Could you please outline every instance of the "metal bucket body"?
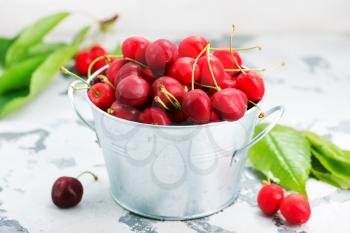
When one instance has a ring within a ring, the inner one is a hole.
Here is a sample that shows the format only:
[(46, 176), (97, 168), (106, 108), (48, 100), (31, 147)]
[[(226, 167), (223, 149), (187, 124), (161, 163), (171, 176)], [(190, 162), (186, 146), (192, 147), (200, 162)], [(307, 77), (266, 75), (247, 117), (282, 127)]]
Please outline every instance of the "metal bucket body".
[(250, 110), (241, 120), (233, 122), (221, 122), (204, 125), (188, 126), (177, 126), (167, 127), (148, 125), (122, 120), (102, 113), (96, 108), (92, 106), (96, 130), (103, 152), (108, 171), (112, 195), (123, 207), (145, 216), (161, 219), (186, 219), (205, 216), (218, 211), (232, 203), (239, 193), (239, 182), (242, 169), (246, 158), (245, 151), (238, 153), (230, 165), (233, 152), (246, 144), (250, 141), (259, 113), (255, 108)]
[[(116, 202), (125, 208), (139, 215), (164, 220), (186, 220), (206, 216), (217, 212), (234, 202), (239, 193), (240, 178), (247, 157), (246, 153), (248, 148), (265, 136), (277, 123), (284, 113), (283, 107), (277, 106), (265, 112), (265, 117), (278, 113), (277, 117), (261, 132), (252, 139), (253, 132), (258, 120), (260, 111), (255, 107), (248, 110), (240, 120), (232, 122), (225, 121), (201, 125), (173, 126), (158, 126), (129, 121), (114, 117), (96, 107), (89, 99), (86, 90), (84, 96), (93, 112), (94, 120), (92, 124), (84, 118), (76, 106), (74, 98), (77, 87), (85, 84), (80, 81), (74, 81), (68, 91), (72, 105), (79, 118), (90, 128), (95, 131), (102, 148), (110, 182), (111, 193)], [(89, 80), (91, 80), (109, 66), (105, 66), (91, 76)]]

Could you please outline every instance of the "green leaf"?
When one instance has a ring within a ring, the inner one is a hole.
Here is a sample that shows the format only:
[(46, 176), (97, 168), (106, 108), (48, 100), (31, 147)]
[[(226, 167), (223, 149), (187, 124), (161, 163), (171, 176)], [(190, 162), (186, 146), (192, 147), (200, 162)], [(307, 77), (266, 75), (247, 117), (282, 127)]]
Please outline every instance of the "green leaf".
[(62, 12), (60, 13), (54, 14), (43, 18), (39, 20), (31, 26), (27, 27), (24, 31), (20, 33), (16, 40), (12, 43), (8, 50), (6, 55), (5, 62), (6, 66), (14, 65), (13, 64), (20, 61), (25, 58), (27, 53), (30, 48), (40, 43), (43, 39), (45, 35), (46, 35), (65, 18), (70, 14), (66, 12)]
[(4, 65), (5, 59), (6, 54), (8, 49), (14, 40), (13, 38), (0, 38), (0, 67), (2, 67)]
[[(292, 128), (280, 125), (277, 125), (268, 133), (266, 137), (252, 147), (249, 151), (249, 158), (254, 168), (264, 174), (269, 179), (287, 188), (306, 195), (306, 190), (305, 186), (311, 167), (311, 158), (310, 147), (307, 141), (304, 137), (302, 133)], [(255, 134), (259, 134), (268, 124), (261, 124), (256, 127)]]
[(82, 42), (86, 35), (88, 31), (88, 27), (86, 27), (76, 36), (71, 46), (65, 46), (57, 50), (48, 56), (43, 63), (39, 65), (37, 69), (33, 72), (31, 76), (30, 83), (27, 94), (25, 94), (25, 91), (21, 92), (20, 91), (7, 93), (0, 97), (0, 118), (2, 118), (25, 104), (38, 94), (41, 90), (45, 88), (59, 70), (59, 68), (63, 65), (78, 51), (80, 43)]
[(66, 45), (65, 43), (40, 43), (28, 49), (27, 53), (23, 59), (23, 60), (35, 56), (45, 54), (47, 55), (62, 47)]
[(0, 77), (0, 95), (5, 93), (6, 92), (20, 89), (24, 87), (28, 87), (30, 80), (31, 75), (37, 68), (45, 59), (48, 55), (39, 55), (41, 56), (36, 56), (19, 63), (9, 68), (4, 70), (4, 71)]
[(345, 152), (338, 147), (329, 140), (314, 133), (309, 131), (304, 131), (303, 133), (309, 142), (313, 150), (313, 154), (324, 167), (333, 174), (343, 179), (350, 180), (350, 154)]
[(312, 155), (313, 153), (312, 160), (312, 165), (311, 174), (316, 178), (319, 180), (334, 186), (338, 188), (345, 189), (349, 189), (350, 187), (350, 181), (336, 176), (330, 173), (317, 159), (314, 155), (315, 153), (319, 153), (312, 150)]

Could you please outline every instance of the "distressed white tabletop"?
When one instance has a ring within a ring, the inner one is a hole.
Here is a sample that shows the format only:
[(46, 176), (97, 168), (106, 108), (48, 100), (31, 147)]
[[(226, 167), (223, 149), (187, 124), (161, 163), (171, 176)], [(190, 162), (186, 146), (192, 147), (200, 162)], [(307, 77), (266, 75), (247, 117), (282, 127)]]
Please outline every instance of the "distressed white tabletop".
[[(307, 186), (312, 208), (312, 216), (309, 222), (302, 226), (294, 227), (287, 224), (278, 216), (271, 218), (264, 217), (256, 206), (256, 194), (260, 187), (259, 180), (248, 166), (242, 178), (242, 191), (236, 203), (223, 211), (210, 217), (191, 221), (177, 222), (166, 222), (150, 220), (136, 216), (126, 211), (113, 202), (108, 190), (108, 183), (106, 171), (100, 148), (93, 133), (79, 122), (70, 107), (66, 92), (69, 80), (58, 75), (48, 88), (37, 98), (25, 107), (0, 122), (0, 232), (49, 233), (74, 233), (78, 232), (91, 233), (116, 233), (125, 232), (148, 233), (207, 233), (211, 232), (232, 233), (272, 232), (283, 233), (345, 233), (350, 231), (349, 215), (350, 207), (350, 192), (336, 189), (326, 184), (310, 179)], [(282, 123), (303, 129), (310, 129), (327, 136), (344, 148), (349, 149), (350, 133), (350, 69), (350, 35), (313, 34), (273, 34), (262, 36), (244, 36), (236, 38), (238, 43), (249, 45), (258, 42), (264, 47), (262, 52), (247, 52), (244, 56), (251, 66), (260, 66), (273, 67), (285, 60), (288, 65), (283, 69), (265, 73), (267, 92), (264, 104), (265, 108), (280, 104), (286, 106), (286, 113)], [(76, 208), (65, 210), (58, 209), (51, 203), (50, 194), (52, 184), (57, 177), (64, 175), (74, 176), (85, 170), (91, 170), (100, 176), (99, 182), (93, 182), (87, 177), (83, 178), (85, 189), (83, 200)]]

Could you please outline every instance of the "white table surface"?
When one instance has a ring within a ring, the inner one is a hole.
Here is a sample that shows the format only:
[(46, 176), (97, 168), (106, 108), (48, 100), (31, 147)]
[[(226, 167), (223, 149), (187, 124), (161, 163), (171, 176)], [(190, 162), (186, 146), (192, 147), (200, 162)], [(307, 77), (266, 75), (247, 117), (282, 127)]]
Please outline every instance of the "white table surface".
[[(261, 185), (258, 179), (248, 167), (242, 178), (242, 191), (236, 203), (219, 213), (207, 218), (183, 222), (165, 222), (146, 219), (131, 214), (114, 203), (109, 193), (107, 176), (102, 154), (93, 132), (80, 123), (71, 109), (66, 93), (70, 81), (58, 75), (48, 88), (28, 105), (0, 122), (0, 233), (16, 232), (33, 233), (91, 233), (95, 232), (102, 233), (132, 232), (141, 233), (168, 233), (189, 232), (207, 233), (211, 232), (222, 233), (268, 233), (272, 232), (283, 233), (343, 233), (350, 232), (349, 214), (350, 210), (350, 192), (340, 190), (312, 179), (308, 180), (307, 187), (312, 208), (312, 216), (307, 224), (294, 227), (287, 224), (277, 215), (272, 219), (263, 216), (256, 205), (256, 194)], [(349, 68), (350, 54), (350, 39), (349, 35), (333, 34), (268, 34), (264, 36), (244, 36), (237, 38), (238, 43), (247, 45), (258, 42), (263, 46), (263, 51), (243, 53), (251, 66), (260, 66), (273, 67), (282, 61), (287, 61), (287, 66), (283, 69), (265, 73), (267, 92), (264, 104), (265, 108), (280, 104), (287, 108), (283, 123), (302, 129), (310, 129), (329, 137), (344, 148), (349, 149), (350, 131), (350, 72)], [(58, 209), (51, 203), (50, 194), (52, 184), (57, 177), (64, 175), (74, 176), (85, 170), (90, 170), (96, 173), (101, 179), (95, 183), (88, 177), (83, 178), (85, 189), (83, 200), (76, 208), (65, 210)]]

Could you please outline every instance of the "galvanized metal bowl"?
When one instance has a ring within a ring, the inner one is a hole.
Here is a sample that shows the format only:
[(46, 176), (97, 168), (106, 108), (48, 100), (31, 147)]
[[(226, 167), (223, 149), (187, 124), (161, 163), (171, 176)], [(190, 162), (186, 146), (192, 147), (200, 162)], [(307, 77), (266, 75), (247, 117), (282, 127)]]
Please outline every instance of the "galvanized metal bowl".
[[(89, 99), (85, 90), (84, 97), (92, 111), (94, 119), (92, 123), (86, 120), (77, 109), (74, 99), (75, 94), (73, 89), (83, 84), (79, 81), (74, 81), (69, 88), (69, 95), (72, 105), (80, 119), (96, 133), (103, 151), (105, 162), (108, 172), (112, 196), (117, 203), (131, 212), (147, 217), (163, 220), (185, 220), (207, 216), (217, 212), (233, 203), (239, 194), (240, 178), (247, 157), (246, 153), (248, 148), (265, 136), (277, 123), (285, 111), (281, 106), (277, 106), (265, 112), (265, 118), (276, 112), (276, 118), (258, 135), (253, 138), (254, 129), (258, 121), (259, 110), (255, 107), (248, 110), (242, 119), (232, 122), (225, 121), (214, 123), (199, 125), (171, 126), (158, 126), (129, 121), (112, 116), (96, 107)], [(93, 74), (88, 82), (109, 67), (105, 66)]]

